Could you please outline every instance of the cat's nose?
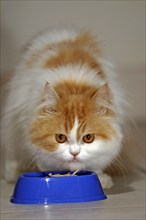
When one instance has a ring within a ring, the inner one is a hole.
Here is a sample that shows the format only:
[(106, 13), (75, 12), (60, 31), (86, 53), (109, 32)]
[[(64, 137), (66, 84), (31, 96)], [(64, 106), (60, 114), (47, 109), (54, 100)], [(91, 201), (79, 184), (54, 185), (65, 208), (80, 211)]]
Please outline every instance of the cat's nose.
[(70, 152), (70, 154), (71, 154), (75, 157), (80, 153), (78, 152)]
[(71, 145), (69, 149), (70, 154), (74, 156), (75, 158), (80, 152), (80, 147), (78, 145), (74, 144), (75, 145)]

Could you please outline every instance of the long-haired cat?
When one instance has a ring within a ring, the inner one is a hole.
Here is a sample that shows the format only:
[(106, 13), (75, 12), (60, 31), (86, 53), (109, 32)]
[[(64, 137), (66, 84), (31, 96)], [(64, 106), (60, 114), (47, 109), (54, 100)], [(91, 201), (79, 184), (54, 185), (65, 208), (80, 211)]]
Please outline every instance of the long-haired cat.
[(122, 138), (121, 126), (122, 112), (121, 100), (119, 89), (111, 75), (110, 65), (103, 60), (99, 45), (96, 41), (95, 37), (88, 32), (84, 32), (72, 29), (51, 29), (32, 40), (15, 70), (11, 81), (9, 84), (9, 92), (6, 103), (2, 125), (2, 143), (6, 149), (6, 155), (5, 176), (8, 181), (13, 181), (24, 168), (29, 168), (32, 164), (39, 170), (89, 170), (97, 172), (104, 187), (108, 188), (112, 186), (112, 179), (102, 171), (117, 157), (120, 151)]

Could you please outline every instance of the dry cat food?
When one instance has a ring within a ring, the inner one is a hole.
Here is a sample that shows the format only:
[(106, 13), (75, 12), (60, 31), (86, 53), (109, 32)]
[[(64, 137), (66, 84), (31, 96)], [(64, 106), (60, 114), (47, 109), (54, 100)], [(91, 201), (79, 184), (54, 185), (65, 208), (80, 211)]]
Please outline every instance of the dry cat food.
[(80, 171), (78, 170), (75, 171), (71, 174), (70, 172), (65, 174), (55, 174), (49, 173), (48, 176), (51, 177), (57, 177), (70, 176), (78, 176), (75, 174), (78, 174), (76, 173)]

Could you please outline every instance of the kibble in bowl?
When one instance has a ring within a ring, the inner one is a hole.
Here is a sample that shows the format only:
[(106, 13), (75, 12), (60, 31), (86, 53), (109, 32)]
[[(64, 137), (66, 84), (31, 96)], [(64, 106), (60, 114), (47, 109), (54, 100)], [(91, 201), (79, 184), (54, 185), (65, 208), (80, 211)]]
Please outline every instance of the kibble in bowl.
[(55, 174), (49, 173), (48, 176), (51, 177), (58, 177), (71, 176), (77, 176), (77, 173), (80, 171), (78, 170), (74, 171), (73, 173), (69, 172), (68, 172), (64, 174), (60, 173), (61, 174), (57, 173), (59, 174)]

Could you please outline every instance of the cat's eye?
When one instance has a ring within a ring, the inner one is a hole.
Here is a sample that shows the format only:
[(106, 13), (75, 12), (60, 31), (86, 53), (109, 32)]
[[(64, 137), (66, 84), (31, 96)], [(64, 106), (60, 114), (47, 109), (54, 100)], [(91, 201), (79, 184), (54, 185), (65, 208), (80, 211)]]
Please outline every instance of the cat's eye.
[(61, 134), (56, 134), (55, 136), (56, 140), (58, 143), (62, 143), (66, 142), (67, 138), (65, 135)]
[(86, 143), (92, 143), (94, 140), (94, 134), (88, 134), (84, 136), (83, 137), (83, 141)]

